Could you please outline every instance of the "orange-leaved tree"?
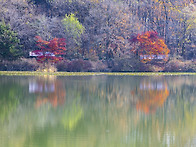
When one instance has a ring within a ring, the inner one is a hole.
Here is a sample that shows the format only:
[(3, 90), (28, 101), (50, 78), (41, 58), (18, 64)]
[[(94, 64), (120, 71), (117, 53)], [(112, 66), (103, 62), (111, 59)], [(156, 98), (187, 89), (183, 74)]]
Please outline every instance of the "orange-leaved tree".
[(37, 57), (37, 61), (41, 63), (56, 63), (63, 59), (61, 56), (62, 55), (64, 55), (66, 50), (65, 45), (66, 47), (66, 43), (64, 38), (55, 38), (49, 41), (47, 41), (43, 40), (40, 36), (36, 36), (37, 42), (36, 40), (37, 44), (37, 46), (41, 49), (39, 50), (34, 51), (34, 55), (35, 53)]
[(145, 63), (152, 60), (153, 59), (157, 58), (157, 56), (163, 56), (160, 58), (167, 61), (168, 55), (170, 51), (162, 38), (159, 37), (157, 32), (155, 31), (147, 31), (147, 32), (140, 34), (139, 34), (135, 36), (130, 40), (133, 45), (133, 49), (130, 51), (133, 51), (136, 55), (140, 57), (141, 61)]

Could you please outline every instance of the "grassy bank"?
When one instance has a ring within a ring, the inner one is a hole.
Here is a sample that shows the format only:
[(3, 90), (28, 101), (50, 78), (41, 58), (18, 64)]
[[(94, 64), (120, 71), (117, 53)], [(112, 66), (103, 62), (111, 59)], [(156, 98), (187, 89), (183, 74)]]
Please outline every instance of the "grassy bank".
[(100, 75), (116, 75), (123, 76), (128, 75), (137, 76), (141, 76), (162, 75), (196, 75), (196, 72), (191, 72), (193, 73), (187, 72), (37, 72), (21, 71), (0, 71), (0, 75), (6, 75), (15, 76), (13, 75), (22, 76), (35, 76), (48, 75), (65, 76), (83, 76)]

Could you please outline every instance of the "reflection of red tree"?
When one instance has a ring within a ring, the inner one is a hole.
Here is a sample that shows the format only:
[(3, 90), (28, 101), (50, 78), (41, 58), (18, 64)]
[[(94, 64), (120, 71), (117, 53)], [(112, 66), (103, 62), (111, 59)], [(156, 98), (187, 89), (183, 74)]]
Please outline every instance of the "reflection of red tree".
[(65, 101), (65, 98), (66, 94), (65, 89), (63, 89), (61, 84), (57, 81), (54, 84), (54, 91), (52, 93), (48, 93), (46, 97), (42, 92), (40, 95), (39, 95), (36, 101), (36, 106), (37, 108), (44, 104), (48, 103), (52, 104), (53, 107), (57, 107), (59, 105), (63, 105)]
[[(141, 110), (146, 113), (151, 113), (155, 112), (157, 108), (162, 106), (169, 95), (169, 91), (168, 90), (167, 85), (165, 82), (163, 85), (163, 88), (159, 89), (154, 88), (150, 89), (152, 88), (145, 89), (141, 88), (137, 89), (137, 96), (138, 94), (139, 99), (136, 105), (136, 109), (139, 110)], [(145, 83), (144, 81), (143, 85), (150, 85), (149, 83)], [(131, 94), (135, 95), (136, 91), (136, 90), (131, 92), (133, 93)]]

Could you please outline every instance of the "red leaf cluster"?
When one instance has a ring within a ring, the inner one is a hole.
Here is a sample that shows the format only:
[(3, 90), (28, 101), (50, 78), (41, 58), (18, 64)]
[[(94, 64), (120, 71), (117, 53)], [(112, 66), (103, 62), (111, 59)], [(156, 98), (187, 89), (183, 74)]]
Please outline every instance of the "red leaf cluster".
[[(155, 55), (165, 55), (167, 57), (170, 51), (164, 41), (164, 40), (159, 37), (158, 38), (158, 33), (155, 31), (147, 31), (147, 32), (140, 34), (139, 34), (136, 36), (132, 37), (131, 42), (134, 43), (134, 48), (131, 50), (135, 53), (140, 56), (146, 55), (146, 56), (150, 58), (147, 58), (140, 60), (143, 62), (151, 61)], [(166, 57), (165, 59), (167, 59)]]
[(42, 63), (47, 61), (53, 63), (59, 62), (59, 61), (63, 59), (60, 55), (64, 55), (66, 50), (65, 46), (66, 46), (65, 40), (66, 41), (64, 38), (55, 38), (49, 41), (47, 41), (43, 40), (40, 36), (36, 36), (37, 42), (36, 40), (37, 44), (36, 45), (41, 49), (33, 52), (36, 54), (37, 54), (37, 61)]

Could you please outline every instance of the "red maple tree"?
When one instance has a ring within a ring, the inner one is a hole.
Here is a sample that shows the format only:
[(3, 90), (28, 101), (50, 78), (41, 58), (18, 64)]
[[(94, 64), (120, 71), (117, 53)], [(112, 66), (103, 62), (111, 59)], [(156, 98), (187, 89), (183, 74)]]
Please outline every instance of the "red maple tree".
[(134, 46), (132, 50), (135, 54), (141, 57), (141, 62), (147, 63), (146, 62), (150, 61), (155, 58), (155, 56), (160, 55), (164, 56), (164, 59), (162, 60), (167, 60), (168, 55), (170, 51), (164, 41), (164, 40), (159, 37), (158, 38), (158, 33), (155, 31), (147, 31), (147, 32), (140, 34), (139, 34), (136, 36), (132, 37), (131, 42), (131, 44), (134, 43)]
[(45, 62), (56, 63), (63, 59), (61, 56), (62, 55), (64, 55), (66, 50), (65, 45), (66, 47), (65, 39), (63, 38), (55, 38), (49, 41), (46, 41), (44, 40), (39, 36), (34, 37), (37, 39), (37, 45), (40, 49), (41, 50), (37, 50), (33, 52), (33, 53), (37, 55), (37, 61), (41, 63)]

